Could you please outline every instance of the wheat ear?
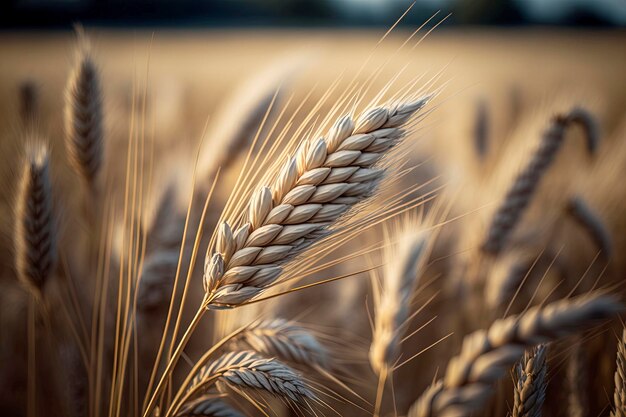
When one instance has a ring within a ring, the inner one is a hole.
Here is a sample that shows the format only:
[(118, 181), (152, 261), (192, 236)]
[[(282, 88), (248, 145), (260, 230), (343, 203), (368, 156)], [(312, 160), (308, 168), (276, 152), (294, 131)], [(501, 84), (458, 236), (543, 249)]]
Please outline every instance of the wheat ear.
[(484, 158), (488, 152), (489, 140), (489, 109), (486, 100), (482, 99), (476, 102), (474, 126), (474, 146), (477, 154), (480, 158)]
[(610, 257), (612, 252), (612, 242), (611, 235), (598, 215), (586, 203), (581, 197), (575, 197), (569, 200), (566, 210), (568, 214), (586, 231), (593, 242), (598, 248), (605, 259)]
[(137, 305), (138, 310), (143, 311), (157, 310), (165, 306), (169, 302), (173, 285), (173, 277), (175, 276), (179, 261), (181, 240), (183, 235), (185, 219), (177, 210), (176, 203), (176, 194), (174, 186), (169, 185), (162, 195), (155, 216), (148, 228), (148, 240), (145, 259), (143, 265), (141, 279), (138, 290)]
[(492, 384), (502, 377), (513, 364), (520, 359), (526, 348), (551, 341), (571, 334), (597, 320), (609, 318), (621, 309), (621, 305), (612, 297), (591, 293), (581, 297), (556, 301), (544, 307), (540, 306), (533, 307), (523, 314), (495, 321), (488, 330), (479, 330), (465, 337), (460, 354), (449, 361), (444, 379), (430, 386), (409, 410), (409, 417), (432, 417), (436, 416), (455, 417), (469, 416), (484, 406), (493, 392)]
[(78, 173), (90, 186), (94, 185), (102, 164), (103, 154), (103, 119), (101, 89), (98, 70), (88, 50), (85, 39), (81, 37), (77, 63), (70, 76), (66, 91), (65, 118), (66, 147), (69, 158), (74, 168)]
[(547, 349), (545, 345), (540, 345), (537, 347), (526, 351), (523, 359), (516, 367), (517, 378), (514, 389), (514, 403), (512, 417), (541, 417), (541, 412), (545, 397), (547, 384), (546, 377), (547, 370), (546, 359)]
[(404, 135), (404, 128), (413, 115), (427, 103), (427, 97), (417, 101), (370, 109), (354, 120), (348, 115), (339, 119), (325, 137), (304, 141), (295, 156), (285, 162), (271, 187), (263, 186), (254, 193), (250, 201), (247, 222), (233, 231), (226, 221), (219, 228), (213, 254), (207, 253), (203, 280), (209, 306), (233, 307), (250, 300), (272, 285), (281, 273), (283, 264), (330, 233), (330, 227), (351, 208), (367, 199), (373, 192), (385, 169), (373, 167)]
[(19, 107), (21, 122), (26, 126), (34, 122), (38, 112), (39, 93), (39, 89), (36, 83), (31, 80), (24, 80), (19, 86)]
[(413, 230), (407, 230), (399, 237), (394, 249), (385, 253), (385, 270), (383, 280), (382, 293), (375, 309), (375, 319), (372, 342), (369, 353), (369, 361), (374, 371), (379, 374), (385, 369), (393, 366), (398, 359), (401, 341), (410, 311), (411, 298), (418, 283), (418, 272), (419, 266), (426, 250), (428, 236), (424, 233), (420, 233)]
[(622, 338), (618, 342), (616, 360), (616, 368), (614, 376), (615, 388), (613, 398), (614, 402), (613, 406), (614, 408), (611, 413), (611, 417), (626, 417), (626, 329), (624, 329), (622, 333)]
[(522, 249), (514, 249), (508, 251), (496, 260), (491, 271), (485, 287), (485, 297), (488, 305), (495, 309), (509, 302), (513, 295), (533, 266), (535, 258), (531, 253)]
[(598, 137), (597, 129), (591, 115), (583, 109), (575, 108), (567, 114), (554, 117), (550, 125), (543, 135), (540, 145), (531, 158), (528, 164), (516, 178), (506, 195), (503, 202), (494, 215), (488, 230), (487, 236), (482, 248), (486, 253), (497, 254), (503, 249), (510, 234), (519, 221), (526, 208), (530, 203), (544, 174), (552, 164), (563, 142), (567, 128), (574, 123), (582, 126), (586, 134), (587, 146), (589, 153), (594, 153), (597, 147)]
[(188, 403), (178, 412), (177, 417), (245, 417), (243, 414), (218, 398), (208, 396), (204, 396)]
[(53, 207), (53, 201), (49, 168), (49, 155), (46, 147), (42, 145), (35, 145), (29, 152), (23, 167), (16, 207), (17, 218), (15, 225), (16, 266), (19, 278), (28, 287), (40, 294), (46, 282), (53, 272), (57, 259), (57, 239)]
[(296, 403), (302, 403), (309, 399), (315, 399), (316, 397), (303, 381), (300, 375), (283, 363), (273, 358), (263, 358), (253, 351), (238, 351), (226, 353), (216, 360), (200, 369), (192, 381), (188, 394), (206, 391), (215, 385), (218, 380), (233, 387), (257, 390), (269, 393), (292, 401)]
[(255, 351), (271, 357), (277, 357), (282, 360), (298, 364), (310, 366), (317, 366), (328, 369), (329, 363), (329, 356), (327, 350), (322, 346), (311, 332), (295, 323), (281, 318), (276, 318), (269, 320), (264, 320), (251, 326), (243, 332), (235, 339), (246, 344)]

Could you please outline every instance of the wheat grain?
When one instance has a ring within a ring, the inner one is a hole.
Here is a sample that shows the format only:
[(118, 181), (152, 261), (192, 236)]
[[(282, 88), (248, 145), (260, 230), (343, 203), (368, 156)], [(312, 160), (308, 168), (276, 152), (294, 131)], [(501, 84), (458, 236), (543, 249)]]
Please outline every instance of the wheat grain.
[(586, 134), (587, 145), (589, 153), (594, 153), (597, 147), (598, 137), (597, 130), (590, 114), (583, 109), (575, 108), (567, 114), (554, 117), (549, 127), (544, 133), (540, 144), (527, 165), (516, 178), (493, 217), (487, 233), (487, 236), (482, 246), (483, 251), (493, 254), (498, 254), (503, 248), (507, 241), (510, 234), (519, 221), (526, 208), (530, 203), (544, 174), (552, 164), (563, 142), (567, 128), (574, 123), (582, 126)]
[(483, 407), (493, 391), (491, 385), (503, 376), (506, 372), (522, 355), (526, 348), (569, 335), (597, 320), (609, 318), (621, 309), (620, 304), (612, 297), (591, 293), (571, 300), (566, 299), (554, 302), (544, 307), (540, 306), (534, 307), (523, 314), (495, 321), (488, 330), (479, 330), (465, 337), (460, 354), (449, 361), (443, 381), (432, 385), (409, 410), (409, 417), (459, 416), (468, 416)]
[(541, 417), (541, 412), (545, 397), (547, 384), (546, 379), (547, 368), (546, 359), (547, 349), (545, 345), (541, 345), (536, 348), (527, 350), (522, 361), (516, 367), (517, 378), (514, 389), (514, 403), (512, 417)]
[(383, 280), (382, 293), (379, 301), (375, 307), (375, 321), (372, 342), (369, 353), (369, 361), (374, 371), (379, 374), (386, 368), (392, 367), (398, 358), (401, 340), (409, 317), (411, 300), (419, 279), (418, 271), (426, 250), (428, 235), (423, 232), (407, 229), (390, 248), (385, 254), (385, 270)]
[(575, 197), (569, 200), (567, 207), (567, 213), (586, 231), (593, 242), (599, 250), (601, 255), (606, 259), (611, 257), (612, 249), (612, 242), (611, 235), (598, 215), (586, 203), (581, 197)]
[(98, 70), (91, 56), (85, 39), (79, 34), (81, 44), (79, 48), (77, 63), (70, 76), (66, 90), (65, 118), (66, 148), (70, 161), (77, 172), (90, 186), (94, 185), (102, 164), (103, 154), (103, 122), (101, 90)]
[(313, 366), (328, 368), (330, 363), (328, 352), (318, 341), (311, 332), (295, 323), (281, 318), (264, 320), (251, 326), (239, 335), (238, 340), (246, 344), (255, 351), (271, 357), (277, 357), (282, 360), (302, 365)]
[(385, 170), (373, 166), (406, 134), (402, 127), (429, 101), (426, 97), (416, 101), (370, 109), (353, 121), (350, 116), (341, 117), (330, 130), (327, 137), (303, 141), (295, 157), (288, 159), (271, 187), (261, 187), (251, 198), (248, 211), (248, 222), (233, 231), (228, 223), (223, 223), (219, 229), (215, 251), (205, 259), (204, 287), (211, 305), (234, 306), (239, 305), (255, 297), (274, 283), (282, 271), (283, 264), (329, 233), (332, 225), (351, 208), (367, 199), (373, 192)]
[(218, 398), (208, 396), (204, 396), (186, 404), (177, 415), (177, 417), (244, 417), (244, 415), (223, 401)]
[(622, 338), (617, 342), (616, 367), (614, 378), (615, 388), (613, 398), (613, 409), (611, 413), (611, 417), (626, 417), (626, 388), (625, 384), (626, 378), (626, 329), (624, 329), (622, 333)]
[(308, 399), (316, 398), (297, 373), (286, 365), (273, 358), (263, 358), (253, 351), (237, 351), (227, 353), (216, 360), (200, 369), (192, 381), (188, 392), (205, 391), (212, 387), (218, 380), (235, 387), (252, 389), (262, 391), (291, 400), (296, 403), (301, 403)]
[(47, 148), (40, 144), (35, 144), (28, 152), (27, 158), (23, 165), (23, 170), (20, 183), (16, 206), (17, 219), (15, 225), (16, 266), (20, 280), (28, 287), (40, 294), (46, 282), (53, 273), (57, 258), (57, 239), (53, 207), (53, 200), (49, 168), (50, 163)]

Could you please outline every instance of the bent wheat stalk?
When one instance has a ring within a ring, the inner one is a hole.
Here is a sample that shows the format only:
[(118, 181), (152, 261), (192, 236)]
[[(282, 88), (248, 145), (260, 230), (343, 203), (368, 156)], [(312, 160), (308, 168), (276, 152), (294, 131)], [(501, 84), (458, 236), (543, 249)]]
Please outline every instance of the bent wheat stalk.
[(600, 252), (600, 255), (605, 259), (610, 258), (612, 251), (612, 242), (611, 235), (596, 212), (594, 212), (581, 197), (573, 197), (568, 203), (566, 210), (573, 220), (577, 222), (587, 233)]
[(19, 279), (28, 288), (32, 290), (35, 295), (40, 296), (44, 286), (52, 274), (57, 261), (57, 241), (49, 167), (49, 155), (46, 147), (39, 144), (33, 146), (28, 152), (27, 158), (23, 165), (23, 170), (20, 182), (16, 208), (17, 219), (15, 225), (16, 264)]
[(373, 166), (404, 136), (403, 126), (407, 124), (413, 115), (427, 103), (428, 96), (417, 101), (369, 109), (354, 121), (349, 114), (339, 119), (325, 137), (304, 141), (295, 156), (286, 161), (272, 186), (262, 186), (251, 198), (246, 222), (233, 230), (227, 221), (220, 226), (212, 254), (207, 253), (203, 281), (210, 308), (232, 308), (251, 300), (273, 284), (281, 273), (285, 263), (331, 232), (332, 225), (350, 209), (367, 199), (373, 192), (385, 170)]
[(546, 343), (571, 334), (595, 321), (609, 318), (620, 310), (621, 306), (613, 297), (592, 293), (573, 299), (566, 299), (554, 302), (544, 307), (540, 306), (531, 308), (524, 314), (495, 321), (489, 329), (477, 331), (465, 337), (460, 354), (449, 361), (444, 379), (430, 386), (414, 404), (409, 411), (409, 417), (459, 416), (469, 416), (474, 412), (482, 408), (493, 392), (492, 384), (502, 377), (507, 371), (522, 355), (526, 348), (542, 343)]
[(546, 359), (547, 349), (545, 345), (541, 345), (536, 348), (527, 350), (522, 361), (516, 367), (517, 378), (514, 389), (514, 403), (512, 417), (541, 417), (541, 412), (545, 397), (547, 384), (546, 379), (547, 368)]
[(585, 132), (589, 154), (595, 153), (598, 141), (598, 134), (593, 117), (583, 109), (575, 108), (567, 114), (554, 117), (550, 125), (543, 135), (541, 143), (524, 169), (517, 177), (506, 195), (503, 202), (494, 215), (488, 230), (487, 236), (482, 246), (482, 250), (490, 254), (498, 254), (503, 248), (509, 236), (534, 196), (538, 186), (547, 169), (551, 166), (563, 142), (567, 128), (573, 124), (580, 124)]

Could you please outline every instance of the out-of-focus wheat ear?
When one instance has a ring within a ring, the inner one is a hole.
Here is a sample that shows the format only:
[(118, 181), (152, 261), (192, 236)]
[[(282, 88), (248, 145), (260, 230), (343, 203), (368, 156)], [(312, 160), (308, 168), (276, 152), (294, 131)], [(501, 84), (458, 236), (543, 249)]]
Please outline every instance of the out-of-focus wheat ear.
[(527, 348), (573, 334), (597, 321), (610, 318), (623, 308), (615, 298), (599, 293), (590, 293), (573, 299), (563, 299), (544, 306), (536, 306), (517, 316), (512, 316), (495, 321), (487, 330), (479, 330), (465, 337), (460, 354), (449, 361), (443, 381), (435, 384), (424, 393), (411, 408), (409, 412), (409, 417), (469, 416), (484, 407), (494, 391), (492, 385), (503, 376), (521, 357)]
[(267, 116), (268, 120), (274, 119), (280, 108), (284, 97), (284, 90), (302, 65), (302, 58), (297, 56), (290, 56), (288, 60), (281, 60), (269, 64), (266, 68), (254, 71), (253, 75), (243, 82), (226, 100), (210, 123), (207, 133), (208, 143), (202, 148), (198, 165), (201, 182), (212, 179), (217, 169), (226, 170), (236, 159), (239, 154), (248, 150)]
[(589, 408), (588, 403), (588, 374), (587, 369), (588, 363), (585, 350), (582, 344), (582, 340), (579, 339), (576, 344), (571, 347), (572, 351), (568, 357), (567, 368), (568, 404), (568, 415), (572, 417), (583, 417), (588, 415)]
[(221, 399), (214, 396), (203, 396), (195, 400), (189, 402), (184, 406), (181, 409), (176, 415), (176, 417), (245, 417), (242, 413), (232, 407)]
[(382, 291), (379, 301), (375, 307), (375, 317), (373, 335), (369, 353), (369, 360), (373, 370), (380, 375), (384, 370), (392, 367), (399, 358), (401, 342), (410, 312), (411, 299), (419, 279), (418, 271), (426, 252), (428, 238), (428, 234), (414, 230), (405, 230), (392, 247), (393, 249), (385, 253), (385, 264)]
[(514, 401), (512, 417), (541, 417), (542, 412), (542, 408), (545, 398), (547, 383), (546, 379), (547, 369), (546, 356), (547, 350), (546, 345), (539, 345), (538, 347), (527, 350), (521, 362), (516, 365), (516, 373), (517, 379), (514, 383)]
[(70, 76), (66, 90), (65, 103), (65, 124), (66, 148), (69, 159), (74, 168), (90, 187), (94, 189), (103, 159), (103, 107), (99, 71), (91, 55), (88, 44), (84, 36), (79, 32), (79, 46), (77, 54), (77, 60)]
[(622, 336), (617, 345), (616, 366), (614, 377), (615, 388), (613, 398), (613, 409), (611, 413), (611, 417), (626, 417), (626, 328), (622, 331)]
[(185, 221), (184, 215), (178, 211), (175, 185), (170, 184), (165, 189), (159, 201), (153, 218), (146, 221), (146, 226), (148, 238), (139, 287), (137, 291), (137, 309), (144, 312), (160, 310), (166, 308), (170, 300), (174, 280), (179, 262), (181, 242), (183, 236)]
[(188, 393), (200, 393), (212, 388), (219, 381), (236, 388), (254, 390), (268, 393), (291, 401), (295, 404), (302, 404), (309, 400), (316, 398), (315, 394), (311, 391), (300, 375), (291, 368), (276, 359), (262, 357), (253, 351), (236, 351), (224, 354), (216, 360), (200, 369), (192, 381)]
[(488, 305), (494, 309), (497, 309), (510, 301), (517, 289), (522, 283), (527, 274), (531, 271), (535, 258), (533, 254), (523, 249), (513, 249), (508, 251), (496, 260), (490, 271), (490, 275), (485, 286), (485, 297)]
[(322, 368), (329, 368), (330, 360), (328, 352), (319, 342), (313, 333), (294, 322), (279, 318), (260, 321), (250, 326), (235, 339), (246, 344), (252, 349), (262, 354), (296, 364), (308, 366), (318, 366)]
[(57, 236), (55, 220), (53, 209), (53, 200), (49, 166), (50, 162), (47, 148), (40, 144), (33, 144), (31, 148), (27, 150), (27, 156), (23, 164), (16, 204), (15, 236), (16, 264), (19, 280), (36, 293), (40, 295), (46, 283), (53, 273), (57, 260)]
[(566, 210), (570, 217), (586, 231), (593, 242), (600, 251), (600, 255), (605, 259), (610, 258), (612, 253), (612, 239), (610, 234), (598, 214), (591, 209), (582, 197), (577, 196), (570, 199), (567, 205)]
[(546, 171), (552, 164), (563, 142), (567, 128), (573, 124), (581, 125), (586, 134), (587, 148), (590, 153), (594, 153), (597, 148), (598, 136), (593, 117), (584, 109), (575, 108), (567, 114), (554, 117), (548, 128), (544, 133), (540, 144), (527, 165), (516, 178), (507, 193), (502, 203), (494, 215), (488, 230), (486, 238), (482, 246), (483, 251), (494, 255), (499, 253), (503, 248), (509, 236), (532, 200), (539, 184)]
[(489, 141), (489, 110), (487, 102), (484, 98), (477, 101), (475, 108), (475, 116), (473, 133), (474, 141), (474, 147), (477, 154), (481, 159), (485, 157), (488, 151)]
[[(205, 260), (204, 288), (207, 292), (208, 308), (232, 308), (244, 304), (275, 284), (283, 269), (283, 265), (323, 238), (333, 234), (332, 227), (348, 212), (357, 205), (366, 201), (373, 195), (386, 169), (377, 163), (404, 137), (414, 115), (430, 100), (431, 96), (426, 96), (411, 102), (403, 102), (364, 111), (353, 123), (350, 116), (340, 118), (325, 138), (303, 140), (295, 157), (288, 158), (278, 170), (273, 186), (260, 186), (249, 200), (247, 223), (226, 223), (217, 230), (217, 246), (209, 248)], [(236, 219), (245, 219), (245, 213), (238, 213)]]
[(19, 86), (19, 107), (20, 117), (24, 126), (32, 125), (36, 118), (38, 113), (39, 101), (39, 88), (35, 81), (31, 80), (24, 80)]

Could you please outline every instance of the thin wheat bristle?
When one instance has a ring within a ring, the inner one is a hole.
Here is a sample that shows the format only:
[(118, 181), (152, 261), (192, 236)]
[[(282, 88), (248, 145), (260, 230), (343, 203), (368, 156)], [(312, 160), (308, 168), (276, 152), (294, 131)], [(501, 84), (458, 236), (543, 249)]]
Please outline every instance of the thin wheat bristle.
[(88, 184), (93, 185), (101, 168), (103, 157), (103, 118), (101, 89), (98, 69), (87, 48), (82, 41), (76, 66), (70, 76), (66, 91), (65, 118), (66, 149), (70, 160), (74, 168)]
[(288, 399), (296, 403), (302, 403), (309, 399), (316, 399), (315, 395), (306, 385), (299, 374), (286, 365), (273, 358), (263, 358), (253, 351), (239, 351), (227, 353), (208, 365), (204, 366), (192, 380), (189, 391), (198, 392), (205, 391), (214, 386), (218, 380), (234, 387), (251, 389), (265, 392)]
[(587, 367), (587, 361), (581, 339), (572, 348), (573, 352), (568, 356), (567, 371), (568, 401), (568, 415), (574, 417), (582, 417), (588, 415), (588, 393), (587, 380), (588, 376)]
[(35, 145), (29, 152), (23, 166), (16, 207), (16, 213), (17, 217), (15, 225), (16, 266), (19, 278), (27, 286), (40, 292), (52, 274), (57, 261), (57, 240), (54, 215), (48, 152), (46, 147), (42, 145)]
[(176, 415), (178, 417), (244, 417), (243, 414), (226, 403), (219, 398), (208, 396), (204, 396), (186, 404)]
[(546, 379), (547, 369), (546, 358), (547, 350), (546, 345), (541, 345), (535, 348), (527, 350), (522, 360), (516, 367), (517, 380), (514, 387), (514, 402), (512, 414), (513, 417), (540, 417), (542, 413), (542, 407), (545, 399), (547, 383)]
[(449, 362), (443, 380), (429, 387), (410, 409), (409, 417), (459, 416), (468, 416), (485, 406), (493, 391), (492, 385), (505, 374), (510, 367), (521, 358), (526, 348), (542, 343), (546, 343), (571, 334), (595, 321), (609, 318), (621, 310), (621, 305), (612, 297), (591, 293), (577, 298), (560, 300), (547, 305), (533, 307), (523, 314), (495, 321), (488, 330), (479, 330), (465, 337), (460, 354), (452, 358)]
[(598, 215), (588, 205), (582, 197), (575, 197), (569, 200), (567, 207), (567, 212), (587, 233), (605, 259), (610, 257), (612, 253), (612, 242), (611, 235)]
[(209, 306), (231, 307), (239, 305), (255, 297), (273, 284), (281, 273), (285, 263), (331, 232), (332, 225), (350, 209), (371, 196), (383, 174), (385, 169), (374, 167), (388, 151), (401, 140), (405, 133), (402, 127), (427, 103), (429, 96), (416, 101), (370, 109), (354, 120), (349, 116), (341, 117), (325, 137), (303, 141), (295, 157), (286, 160), (273, 185), (260, 187), (250, 199), (247, 222), (235, 230), (225, 221), (217, 232), (217, 242), (212, 254), (206, 253), (204, 287), (208, 294)]
[(311, 332), (295, 323), (281, 318), (265, 320), (251, 326), (239, 335), (239, 340), (255, 351), (271, 357), (277, 357), (282, 360), (302, 365), (317, 366), (328, 369), (330, 362), (328, 353)]
[(613, 398), (613, 409), (611, 412), (611, 417), (626, 417), (626, 329), (623, 329), (621, 340), (618, 341), (616, 357), (616, 368), (614, 378), (615, 388)]
[(374, 371), (379, 374), (386, 368), (393, 367), (399, 356), (400, 345), (406, 326), (406, 322), (409, 317), (411, 300), (419, 279), (418, 270), (426, 250), (428, 234), (414, 230), (405, 230), (394, 245), (385, 253), (385, 264), (381, 298), (375, 307), (375, 318), (372, 342), (369, 353), (369, 361)]
[(516, 178), (507, 193), (502, 203), (494, 215), (488, 230), (486, 239), (482, 246), (483, 251), (492, 254), (498, 254), (503, 248), (509, 236), (533, 198), (540, 182), (547, 170), (552, 164), (563, 142), (567, 128), (573, 124), (579, 124), (585, 129), (588, 150), (591, 154), (596, 151), (598, 139), (597, 134), (590, 122), (593, 118), (584, 110), (576, 108), (567, 114), (554, 117), (548, 128), (544, 133), (540, 144), (527, 165)]

